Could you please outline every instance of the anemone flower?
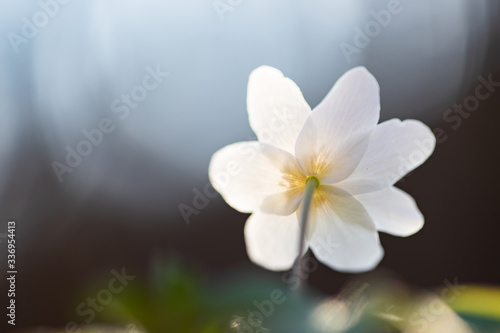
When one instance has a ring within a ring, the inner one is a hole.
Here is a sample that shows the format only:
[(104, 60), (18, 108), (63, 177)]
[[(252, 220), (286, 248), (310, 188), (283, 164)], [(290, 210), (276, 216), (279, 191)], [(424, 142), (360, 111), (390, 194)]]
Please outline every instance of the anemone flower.
[(213, 155), (209, 168), (209, 176), (212, 184), (230, 206), (243, 213), (252, 213), (246, 223), (244, 230), (247, 252), (252, 261), (270, 270), (288, 270), (309, 247), (319, 261), (338, 271), (359, 272), (373, 269), (382, 259), (384, 252), (379, 240), (378, 231), (398, 236), (409, 236), (422, 228), (424, 219), (413, 198), (393, 185), (406, 174), (424, 162), (435, 148), (435, 137), (427, 126), (418, 121), (393, 119), (378, 124), (380, 112), (379, 86), (375, 78), (362, 66), (348, 71), (339, 79), (321, 103), (312, 111), (296, 84), (275, 68), (262, 65), (251, 73), (248, 85), (247, 106), (250, 124), (259, 141), (233, 143), (221, 149)]

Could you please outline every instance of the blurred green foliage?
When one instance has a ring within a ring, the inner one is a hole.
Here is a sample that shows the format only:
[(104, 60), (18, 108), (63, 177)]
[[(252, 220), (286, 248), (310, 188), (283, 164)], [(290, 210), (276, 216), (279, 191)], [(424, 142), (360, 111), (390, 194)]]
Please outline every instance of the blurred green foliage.
[[(179, 259), (155, 260), (149, 277), (138, 277), (118, 294), (97, 319), (108, 326), (89, 326), (80, 328), (79, 333), (117, 332), (124, 333), (242, 333), (284, 332), (289, 333), (320, 333), (340, 332), (353, 333), (394, 332), (417, 333), (425, 332), (482, 333), (500, 333), (500, 288), (480, 286), (457, 286), (446, 280), (443, 286), (433, 292), (416, 290), (386, 274), (377, 273), (353, 281), (334, 297), (323, 295), (308, 288), (297, 290), (278, 279), (275, 274), (257, 274), (250, 272), (231, 272), (209, 279), (202, 273), (186, 266)], [(49, 330), (48, 332), (64, 332), (64, 330)], [(35, 332), (46, 332), (39, 329)]]

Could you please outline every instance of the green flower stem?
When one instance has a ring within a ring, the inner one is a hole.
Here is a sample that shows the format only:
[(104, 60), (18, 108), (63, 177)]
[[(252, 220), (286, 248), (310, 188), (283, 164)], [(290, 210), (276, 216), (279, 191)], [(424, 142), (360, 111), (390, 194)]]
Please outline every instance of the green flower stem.
[(295, 276), (299, 277), (299, 281), (303, 280), (302, 279), (301, 268), (302, 258), (303, 258), (302, 254), (304, 249), (307, 226), (308, 217), (313, 196), (314, 192), (320, 184), (319, 180), (313, 176), (309, 176), (306, 181), (305, 189), (300, 219), (300, 235), (298, 251), (298, 256), (296, 260), (293, 268), (293, 272)]

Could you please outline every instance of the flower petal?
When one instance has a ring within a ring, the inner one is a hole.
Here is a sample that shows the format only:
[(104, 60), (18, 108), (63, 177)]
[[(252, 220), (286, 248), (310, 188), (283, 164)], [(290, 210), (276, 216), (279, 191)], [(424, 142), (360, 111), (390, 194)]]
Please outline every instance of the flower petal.
[(346, 190), (353, 195), (379, 190), (392, 185), (396, 183), (400, 178), (420, 165), (431, 155), (434, 149), (436, 141), (435, 137), (432, 132), (426, 125), (419, 121), (415, 120), (409, 120), (401, 121), (398, 119), (392, 119), (378, 125), (373, 132), (367, 150), (355, 171), (344, 181), (335, 185)]
[(295, 214), (287, 216), (279, 216), (270, 214), (260, 211), (256, 211), (250, 216), (245, 225), (244, 233), (245, 237), (247, 252), (251, 260), (255, 263), (265, 268), (272, 270), (287, 270), (291, 268), (298, 255), (299, 239), (300, 230), (298, 221)]
[(303, 199), (304, 191), (300, 189), (293, 189), (287, 191), (269, 195), (264, 199), (260, 208), (263, 211), (271, 214), (275, 214), (285, 216), (289, 215), (293, 213), (297, 210)]
[(368, 212), (374, 223), (377, 230), (397, 236), (407, 237), (417, 232), (424, 226), (424, 218), (417, 206), (414, 199), (407, 193), (395, 187), (391, 187), (378, 191), (359, 195), (355, 197), (358, 199)]
[[(209, 177), (213, 186), (222, 196), (227, 203), (240, 212), (252, 212), (259, 209), (266, 197), (291, 190), (286, 177), (288, 173), (296, 173), (300, 170), (293, 155), (275, 147), (254, 141), (252, 142), (240, 142), (226, 146), (213, 155), (209, 168)], [(286, 202), (281, 206), (275, 208), (276, 213), (280, 213), (280, 209), (287, 211), (289, 204), (293, 206), (293, 202)]]
[(312, 250), (319, 261), (336, 270), (347, 272), (359, 272), (373, 269), (383, 257), (384, 251), (380, 244), (377, 231), (368, 213), (360, 202), (343, 190), (330, 186), (323, 185), (319, 188), (318, 196), (314, 198), (315, 202), (311, 209), (310, 220), (315, 222), (309, 243)]
[(297, 140), (295, 149), (297, 160), (306, 173), (320, 176), (322, 181), (331, 184), (342, 180), (349, 176), (357, 166), (363, 155), (368, 145), (369, 136), (378, 122), (380, 109), (379, 86), (374, 77), (363, 67), (357, 67), (345, 73), (337, 82), (325, 98), (313, 111), (307, 120)]
[(248, 85), (247, 102), (247, 106), (250, 124), (257, 137), (260, 142), (271, 144), (290, 153), (294, 154), (295, 144), (298, 135), (305, 121), (311, 110), (298, 87), (291, 79), (287, 78), (278, 70), (272, 67), (266, 66), (261, 66), (253, 71), (250, 76)]

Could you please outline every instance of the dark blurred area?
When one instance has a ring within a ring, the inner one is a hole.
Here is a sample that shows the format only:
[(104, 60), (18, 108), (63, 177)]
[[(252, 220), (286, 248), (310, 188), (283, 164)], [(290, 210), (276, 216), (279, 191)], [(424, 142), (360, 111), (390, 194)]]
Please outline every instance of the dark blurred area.
[[(242, 229), (248, 216), (232, 209), (219, 197), (202, 199), (202, 208), (195, 208), (194, 198), (208, 185), (207, 169), (211, 154), (226, 144), (255, 138), (248, 124), (245, 102), (247, 78), (252, 69), (265, 64), (276, 67), (297, 83), (312, 108), (317, 105), (342, 73), (355, 66), (364, 65), (376, 76), (381, 88), (381, 118), (415, 118), (423, 121), (437, 133), (438, 145), (429, 160), (396, 185), (414, 197), (426, 220), (423, 230), (408, 238), (380, 235), (386, 254), (378, 269), (391, 271), (408, 284), (430, 289), (448, 280), (478, 284), (500, 284), (500, 221), (498, 216), (500, 144), (497, 127), (500, 121), (500, 3), (493, 1), (399, 1), (399, 12), (360, 48), (357, 29), (364, 29), (392, 1), (318, 1), (242, 1), (222, 13), (211, 1), (185, 3), (181, 1), (164, 2), (98, 1), (59, 3), (57, 11), (31, 38), (23, 36), (23, 17), (30, 19), (44, 7), (37, 3), (0, 1), (0, 31), (4, 36), (0, 49), (0, 233), (6, 234), (8, 220), (16, 220), (18, 328), (42, 325), (63, 327), (68, 320), (79, 320), (75, 310), (86, 287), (98, 279), (107, 279), (113, 270), (123, 269), (138, 277), (148, 275), (153, 256), (170, 254), (214, 277), (226, 277), (231, 269), (265, 273), (247, 259)], [(69, 147), (75, 150), (87, 132), (99, 127), (103, 119), (111, 119), (113, 130), (60, 179), (54, 169), (54, 161), (64, 163)], [(309, 276), (308, 284), (316, 290), (334, 295), (355, 276), (321, 266)], [(484, 80), (499, 82), (472, 112), (448, 112), (457, 104), (465, 104)], [(145, 93), (147, 97), (137, 97), (135, 108), (122, 100), (123, 94)], [(197, 211), (186, 220), (179, 207), (183, 203)], [(11, 31), (26, 40), (13, 47)], [(346, 57), (345, 43), (359, 50)], [(155, 89), (135, 89), (156, 83)], [(0, 263), (6, 268), (6, 255), (0, 256)], [(7, 242), (2, 237), (0, 245), (5, 251)], [(0, 290), (8, 290), (3, 278)], [(153, 79), (143, 83), (148, 72)], [(270, 273), (280, 280), (282, 273)]]

